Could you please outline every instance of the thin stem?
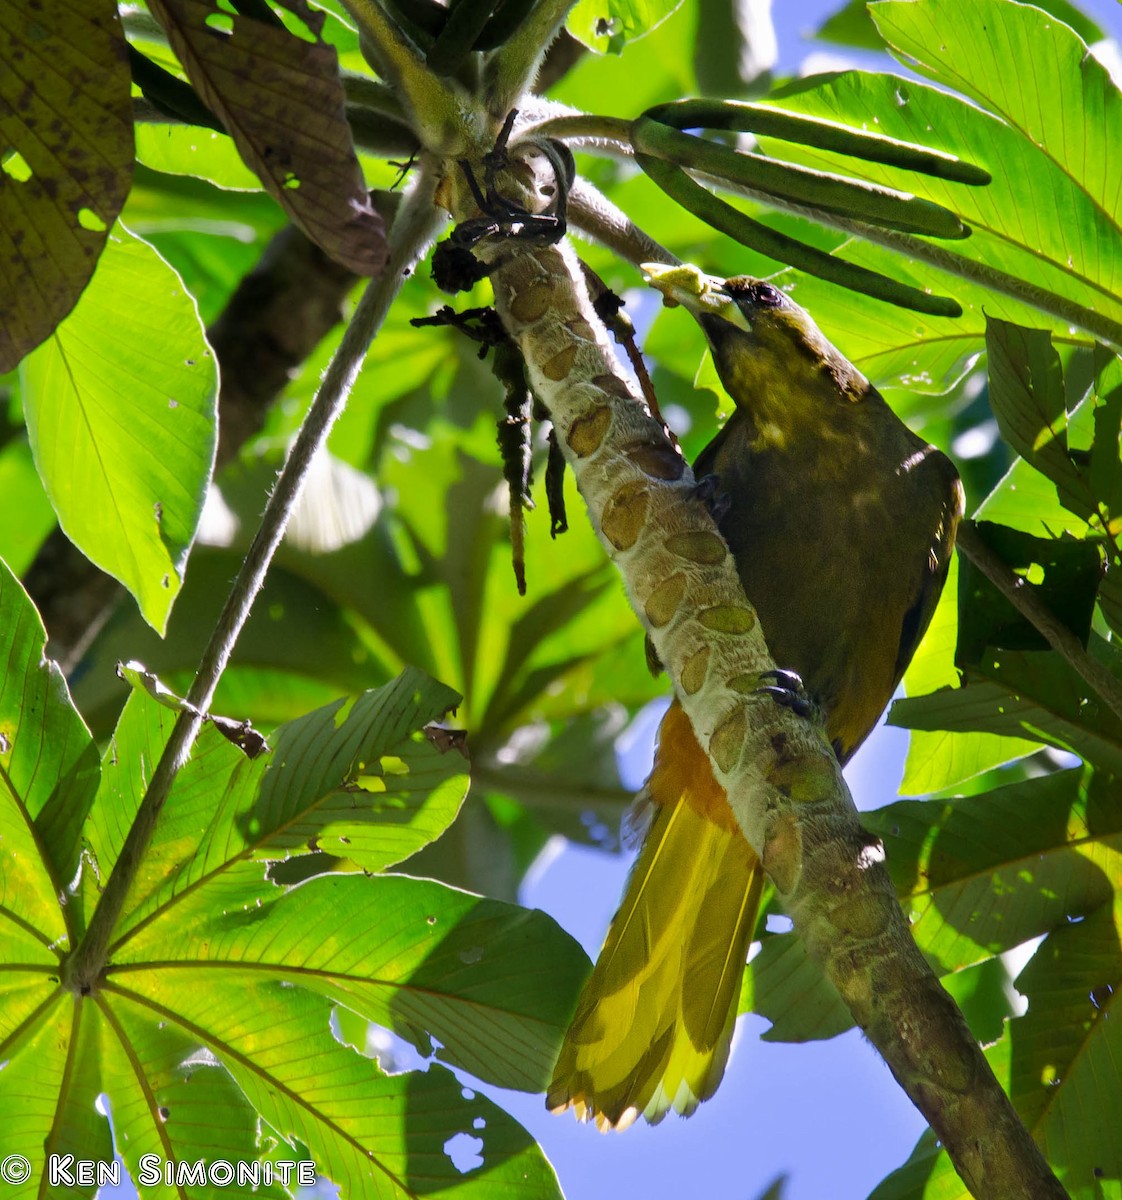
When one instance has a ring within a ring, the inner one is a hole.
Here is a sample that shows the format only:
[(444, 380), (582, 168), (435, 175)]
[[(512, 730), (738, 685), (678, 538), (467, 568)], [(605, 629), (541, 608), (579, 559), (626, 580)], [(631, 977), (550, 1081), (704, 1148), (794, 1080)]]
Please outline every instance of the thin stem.
[(1075, 325), (1110, 345), (1117, 352), (1122, 353), (1122, 324), (1047, 289), (1037, 286), (1027, 279), (1010, 274), (923, 239), (889, 230), (879, 229), (841, 219), (836, 222), (838, 228), (899, 251), (986, 288), (1003, 293), (1061, 321)]
[(409, 157), (420, 150), (418, 137), (407, 124), (366, 108), (347, 104), (346, 114), (356, 148), (380, 157), (397, 156)]
[(360, 27), (362, 50), (380, 76), (403, 100), (421, 140), (429, 151), (453, 157), (463, 152), (471, 137), (467, 114), (471, 110), (453, 84), (436, 76), (427, 66), (416, 48), (376, 0), (343, 0), (345, 6)]
[(1118, 717), (1122, 720), (1122, 685), (1107, 668), (1091, 657), (1074, 634), (1060, 621), (1022, 577), (1018, 575), (985, 543), (972, 522), (963, 522), (959, 529), (956, 541), (959, 549), (1037, 630), (1049, 644), (1103, 700)]
[(95, 987), (106, 961), (110, 939), (178, 771), (187, 760), (201, 726), (200, 713), (208, 711), (215, 689), (281, 540), (308, 469), (345, 404), (368, 349), (404, 279), (405, 271), (412, 266), (437, 229), (438, 218), (432, 202), (436, 173), (427, 165), (395, 220), (389, 239), (390, 253), (384, 273), (368, 285), (345, 332), (270, 497), (258, 529), (214, 629), (187, 697), (188, 708), (179, 715), (147, 788), (134, 821), (86, 933), (64, 967), (64, 983), (82, 995)]
[(798, 215), (929, 264), (952, 275), (1008, 296), (1039, 310), (1051, 317), (1078, 327), (1107, 343), (1118, 353), (1122, 353), (1122, 325), (1086, 307), (1032, 283), (1027, 279), (1010, 274), (949, 249), (942, 244), (909, 234), (867, 224), (859, 220), (820, 210), (810, 205), (795, 203), (701, 172), (690, 172), (691, 176), (722, 190), (744, 196), (770, 208)]
[(521, 132), (543, 137), (555, 138), (588, 151), (620, 158), (632, 158), (634, 153), (631, 143), (631, 122), (625, 119), (589, 113), (575, 113), (551, 117)]
[(567, 219), (574, 227), (628, 261), (637, 266), (645, 262), (657, 262), (675, 266), (681, 261), (639, 227), (592, 184), (578, 176), (568, 195)]
[(405, 123), (407, 115), (397, 94), (388, 86), (372, 78), (367, 74), (344, 70), (340, 72), (346, 99), (349, 105), (358, 105)]
[(508, 41), (488, 61), (485, 77), (488, 109), (493, 118), (502, 119), (515, 105), (521, 95), (530, 90), (541, 59), (576, 0), (540, 0)]

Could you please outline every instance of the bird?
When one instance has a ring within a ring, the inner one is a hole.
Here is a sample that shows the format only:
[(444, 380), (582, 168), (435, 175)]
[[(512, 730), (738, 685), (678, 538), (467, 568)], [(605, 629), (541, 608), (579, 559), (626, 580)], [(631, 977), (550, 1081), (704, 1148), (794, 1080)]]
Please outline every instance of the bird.
[[(867, 378), (826, 339), (806, 310), (770, 282), (746, 276), (717, 280), (691, 268), (646, 268), (669, 302), (688, 306), (704, 330), (719, 378), (736, 407), (693, 466), (780, 673), (777, 697), (793, 687), (819, 712), (838, 762), (846, 764), (879, 720), (930, 622), (946, 578), (965, 495), (951, 459), (910, 431)], [(687, 1117), (717, 1090), (727, 1063), (744, 970), (765, 880), (760, 860), (743, 835), (680, 702), (674, 699), (660, 724), (653, 769), (636, 804), (646, 831), (625, 892), (562, 1043), (546, 1098), (547, 1106), (609, 1129), (624, 1130), (639, 1117), (656, 1124), (671, 1110)]]

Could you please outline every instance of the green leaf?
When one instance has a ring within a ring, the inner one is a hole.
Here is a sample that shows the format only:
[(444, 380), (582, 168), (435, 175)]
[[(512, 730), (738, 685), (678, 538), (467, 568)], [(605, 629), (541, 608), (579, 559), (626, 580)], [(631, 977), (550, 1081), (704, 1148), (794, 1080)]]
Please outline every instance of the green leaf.
[(336, 50), (320, 38), (326, 14), (312, 9), (302, 0), (284, 0), (284, 6), (306, 28), (300, 37), (280, 25), (222, 11), (212, 0), (152, 0), (150, 6), (201, 98), (226, 125), (242, 157), (293, 221), (331, 256), (360, 275), (375, 275), (385, 262), (384, 222), (370, 204), (348, 125)]
[(1012, 1018), (1017, 1010), (1010, 975), (1002, 958), (988, 958), (977, 964), (943, 976), (941, 982), (961, 1011), (977, 1040), (984, 1045), (992, 1044), (1001, 1038), (1007, 1021)]
[[(1035, 192), (1044, 181), (1040, 172), (1066, 176), (1071, 184), (1050, 198), (1037, 192), (1042, 208), (1007, 211), (1006, 222), (1017, 231), (1016, 242), (1033, 252), (1050, 287), (1063, 288), (1059, 280), (1051, 282), (1054, 266), (1067, 269), (1073, 294), (1093, 310), (1096, 302), (1114, 312), (1120, 290), (1117, 284), (1119, 232), (1118, 194), (1102, 160), (1109, 142), (1106, 130), (1117, 128), (1122, 117), (1122, 96), (1106, 71), (1072, 30), (1035, 7), (993, 0), (951, 9), (927, 1), (905, 4), (890, 1), (869, 6), (880, 32), (905, 63), (971, 97), (1017, 132), (1020, 152), (1011, 158), (989, 160), (1011, 179), (1027, 184)], [(1007, 69), (1012, 62), (1033, 63), (1031, 73)], [(1013, 258), (1004, 268), (1018, 275), (1029, 266), (1018, 268)], [(976, 36), (980, 24), (986, 28), (986, 38)]]
[[(537, 1200), (560, 1196), (553, 1172), (528, 1134), (486, 1099), (471, 1095), (447, 1071), (434, 1066), (424, 1073), (387, 1076), (373, 1063), (336, 1041), (329, 1028), (331, 1006), (318, 996), (263, 980), (251, 980), (229, 990), (221, 1007), (214, 1005), (210, 988), (203, 986), (174, 996), (175, 1009), (164, 1009), (165, 991), (154, 984), (159, 976), (147, 976), (137, 991), (118, 984), (112, 991), (153, 1015), (161, 1014), (219, 1057), (253, 1106), (283, 1137), (305, 1147), (319, 1170), (349, 1196), (409, 1200), (452, 1188), (469, 1200), (491, 1197)], [(457, 1134), (476, 1137), (482, 1161), (461, 1173), (446, 1147)]]
[(656, 28), (681, 5), (682, 0), (589, 0), (579, 0), (569, 12), (566, 23), (568, 31), (592, 49), (617, 55), (627, 43), (642, 37)]
[(843, 6), (828, 17), (815, 31), (814, 39), (865, 50), (881, 51), (885, 49), (884, 39), (880, 36), (869, 12), (867, 0), (848, 0)]
[[(208, 879), (218, 878), (252, 858), (276, 860), (311, 850), (327, 850), (373, 872), (407, 857), (439, 835), (455, 817), (467, 788), (466, 762), (459, 752), (421, 731), (424, 724), (442, 715), (457, 696), (412, 668), (390, 684), (348, 702), (338, 701), (277, 729), (272, 753), (249, 759), (209, 726), (202, 731), (195, 753), (178, 775), (130, 894), (130, 913), (121, 919), (120, 934), (159, 915)], [(103, 786), (91, 820), (91, 843), (103, 873), (111, 869), (153, 766), (169, 736), (174, 717), (164, 708), (135, 693), (125, 708), (103, 767)]]
[(189, 707), (184, 699), (169, 689), (157, 675), (146, 668), (144, 664), (136, 660), (131, 660), (126, 663), (119, 662), (117, 668), (118, 677), (128, 684), (134, 691), (142, 692), (162, 706), (174, 712), (186, 711)]
[(622, 705), (612, 705), (560, 722), (546, 742), (544, 729), (539, 730), (542, 740), (532, 737), (517, 739), (503, 748), (500, 763), (476, 757), (473, 763), (473, 788), (489, 791), (492, 796), (508, 797), (544, 820), (544, 828), (564, 834), (566, 838), (618, 851), (621, 818), (636, 797), (620, 780), (617, 742), (628, 726), (627, 713)]
[(1122, 359), (1098, 345), (1095, 351), (1095, 380), (1090, 398), (1093, 403), (1094, 435), (1088, 472), (1090, 489), (1099, 506), (1099, 512), (1105, 511), (1109, 518), (1104, 524), (1110, 535), (1116, 535), (1120, 530), (1119, 518), (1122, 514), (1122, 456), (1119, 451), (1122, 428)]
[(1067, 0), (1042, 0), (1034, 6), (1049, 13), (1068, 26), (1089, 46), (1106, 39), (1108, 35), (1094, 19), (1081, 9)]
[[(127, 1165), (137, 1172), (144, 1152), (184, 1162), (312, 1160), (352, 1196), (412, 1199), (454, 1186), (466, 1197), (558, 1197), (554, 1173), (525, 1131), (434, 1064), (423, 1073), (388, 1075), (336, 1039), (330, 1022), (336, 1003), (399, 1031), (429, 1052), (438, 1037), (441, 1057), (508, 1086), (543, 1088), (588, 962), (579, 947), (545, 915), (463, 894), (429, 881), (371, 875), (320, 876), (288, 889), (273, 884), (253, 857), (270, 837), (278, 841), (346, 778), (401, 780), (403, 767), (433, 775), (428, 757), (459, 758), (425, 742), (411, 749), (417, 727), (454, 695), (415, 672), (343, 709), (338, 704), (280, 732), (275, 761), (248, 759), (207, 725), (172, 789), (112, 936), (102, 980), (86, 995), (63, 990), (63, 958), (74, 943), (63, 918), (77, 923), (98, 893), (86, 879), (119, 869), (121, 848), (176, 715), (141, 690), (133, 691), (106, 754), (97, 800), (82, 830), (87, 849), (80, 891), (61, 902), (25, 803), (0, 772), (0, 844), (7, 859), (0, 874), (0, 1048), (5, 1084), (0, 1096), (0, 1150), (31, 1155), (35, 1180), (45, 1168), (39, 1150), (105, 1160), (112, 1157), (109, 1129), (94, 1103), (104, 1093)], [(53, 730), (59, 720), (36, 683), (43, 637), (29, 637), (17, 610), (1, 627), (14, 641), (5, 687), (35, 702)], [(362, 791), (347, 794), (351, 825), (386, 826), (380, 854), (387, 861), (432, 833), (388, 810), (362, 817)], [(26, 714), (12, 744), (35, 752), (31, 717)], [(443, 818), (450, 819), (465, 789), (462, 767), (451, 769), (460, 782)], [(180, 1185), (175, 1195), (210, 1195), (205, 1180)], [(41, 764), (59, 766), (51, 746), (40, 741)], [(13, 604), (4, 585), (0, 616)], [(262, 1195), (283, 1195), (274, 1183)]]
[(259, 190), (262, 186), (261, 181), (243, 162), (232, 139), (225, 134), (193, 126), (164, 123), (138, 123), (136, 127), (136, 152), (138, 161), (151, 169), (172, 174), (189, 175), (208, 180), (221, 188), (243, 190)]
[(853, 1027), (852, 1015), (819, 964), (809, 958), (801, 938), (794, 932), (764, 937), (760, 952), (750, 961), (743, 976), (738, 1013), (754, 1012), (771, 1021), (771, 1028), (761, 1035), (763, 1040), (782, 1042), (799, 1042), (828, 1039)]
[[(100, 1085), (110, 1098), (116, 1143), (133, 1180), (138, 1180), (144, 1154), (188, 1164), (203, 1160), (256, 1164), (266, 1151), (266, 1135), (256, 1111), (230, 1074), (204, 1048), (195, 1031), (121, 995), (110, 994), (103, 997), (94, 1011), (100, 1032)], [(303, 1156), (284, 1143), (275, 1157), (297, 1161)], [(253, 1193), (280, 1197), (286, 1193), (276, 1185), (255, 1188)], [(206, 1188), (190, 1189), (192, 1194), (203, 1194)]]
[[(305, 713), (314, 699), (302, 690), (320, 684), (324, 704), (343, 693), (356, 694), (372, 683), (388, 680), (400, 664), (384, 659), (355, 626), (352, 613), (333, 599), (324, 587), (313, 586), (283, 567), (273, 566), (216, 694), (215, 707), (270, 727)], [(83, 669), (75, 684), (75, 699), (99, 735), (111, 730), (126, 696), (113, 667), (122, 657), (136, 655), (172, 685), (186, 690), (242, 557), (242, 552), (217, 551), (198, 545), (192, 552), (190, 570), (163, 640), (134, 613), (120, 608), (83, 660)]]
[[(461, 451), (446, 424), (438, 424), (430, 447), (395, 438), (379, 486), (333, 458), (311, 477), (301, 507), (214, 702), (214, 709), (265, 727), (292, 716), (295, 689), (317, 681), (329, 689), (323, 700), (390, 677), (409, 661), (452, 681), (466, 698), (459, 720), (471, 727), (473, 750), (492, 757), (520, 724), (539, 719), (562, 721), (607, 703), (640, 705), (664, 688), (645, 668), (641, 630), (619, 590), (611, 586), (600, 545), (587, 522), (577, 522), (557, 543), (551, 539), (544, 503), (527, 520), (528, 597), (520, 598), (512, 586), (502, 484), (498, 465)], [(221, 552), (200, 545), (194, 552), (184, 594), (162, 642), (122, 611), (89, 649), (77, 688), (78, 701), (100, 733), (124, 698), (112, 671), (121, 658), (138, 658), (179, 691), (203, 646), (281, 456), (272, 452), (253, 464), (235, 463), (219, 478), (223, 497), (238, 522), (233, 544)], [(493, 444), (493, 418), (473, 425), (487, 449)], [(581, 503), (570, 480), (569, 504)]]
[(990, 318), (987, 322), (987, 353), (990, 402), (1002, 433), (1018, 453), (1051, 479), (1058, 482), (1073, 471), (1067, 445), (1064, 381), (1059, 357), (1044, 330), (1023, 328)]
[(193, 303), (173, 271), (144, 243), (118, 226), (81, 305), (21, 367), (21, 387), (35, 460), (64, 531), (98, 566), (121, 581), (135, 597), (146, 620), (161, 633), (182, 579), (185, 559), (199, 519), (214, 454), (216, 369)]
[[(573, 522), (569, 531), (553, 542), (544, 503), (527, 516), (526, 547), (528, 597), (520, 598), (513, 587), (505, 519), (506, 497), (498, 465), (457, 448), (453, 439), (438, 437), (444, 426), (436, 425), (431, 449), (403, 448), (386, 462), (381, 481), (399, 497), (396, 510), (387, 513), (386, 529), (405, 532), (409, 553), (398, 556), (402, 566), (410, 565), (416, 602), (411, 619), (422, 613), (432, 672), (453, 681), (465, 697), (465, 721), (473, 729), (473, 745), (492, 749), (533, 716), (568, 716), (614, 699), (649, 698), (657, 690), (644, 665), (639, 627), (619, 591), (608, 586), (602, 550), (587, 521)], [(408, 645), (395, 630), (384, 630), (404, 658)], [(569, 511), (581, 503), (569, 481)], [(490, 419), (481, 429), (490, 443), (493, 426)]]
[(758, 1195), (757, 1200), (783, 1200), (784, 1192), (788, 1177), (786, 1174), (779, 1174), (765, 1190)]
[(0, 107), (5, 113), (0, 162), (0, 375), (12, 369), (27, 352), (44, 340), (73, 307), (89, 281), (129, 189), (133, 158), (129, 73), (115, 0), (100, 0), (52, 5), (48, 18), (37, 0), (10, 0), (0, 13), (0, 42), (4, 43), (6, 68), (0, 78)]
[[(0, 912), (5, 940), (14, 945), (18, 941), (20, 951), (35, 961), (43, 962), (40, 950), (67, 941), (67, 929), (47, 864), (38, 856), (33, 825), (22, 797), (13, 788), (6, 775), (0, 775), (0, 863), (3, 867)], [(36, 944), (33, 952), (26, 943)]]
[[(203, 727), (191, 758), (177, 775), (155, 833), (136, 874), (128, 899), (128, 910), (118, 926), (119, 934), (146, 916), (161, 903), (247, 856), (246, 811), (250, 808), (266, 759), (248, 760), (212, 728)], [(175, 714), (139, 693), (132, 693), (125, 707), (103, 759), (101, 785), (87, 828), (90, 851), (102, 882), (113, 870), (143, 795), (176, 720)]]
[[(1008, 1023), (1003, 1038), (985, 1051), (988, 1061), (1072, 1200), (1091, 1200), (1112, 1195), (1110, 1184), (1122, 1175), (1122, 1150), (1099, 1122), (1087, 1120), (1087, 1113), (1111, 1112), (1122, 1080), (1119, 1069), (1122, 1040), (1117, 1021), (1113, 1021), (1122, 982), (1122, 958), (1117, 920), (1109, 903), (1070, 924), (1060, 926), (1045, 939), (1014, 984), (1030, 1002), (1027, 1014)], [(908, 1162), (872, 1193), (876, 1200), (894, 1200), (919, 1196), (950, 1200), (969, 1200), (969, 1194), (929, 1130)]]
[[(1122, 721), (1102, 704), (1079, 675), (1055, 652), (996, 651), (985, 656), (976, 671), (968, 674), (966, 685), (896, 702), (889, 715), (889, 723), (915, 729), (978, 730), (1014, 737), (1027, 736), (1076, 754), (1105, 769), (1122, 772)], [(1119, 674), (1119, 651), (1093, 634), (1088, 651), (1114, 673)]]
[[(541, 669), (527, 674), (525, 670), (539, 644), (552, 634), (568, 632), (581, 614), (605, 593), (613, 581), (604, 564), (576, 577), (538, 599), (516, 619), (511, 627), (506, 653), (484, 724), (501, 727), (516, 717), (524, 705), (541, 693), (550, 682), (541, 678)], [(555, 663), (556, 675), (564, 674), (575, 662), (576, 658)]]
[(1108, 777), (1076, 769), (994, 789), (982, 795), (949, 801), (900, 801), (862, 816), (867, 828), (885, 840), (889, 870), (910, 919), (916, 942), (942, 974), (978, 963), (1089, 912), (1111, 898), (1116, 859), (1122, 844), (1122, 806)]
[[(967, 95), (1006, 122), (1053, 163), (1066, 165), (1084, 191), (1108, 216), (1117, 217), (1118, 193), (1101, 157), (1108, 145), (1107, 131), (1117, 127), (1122, 116), (1122, 99), (1106, 68), (1088, 53), (1086, 44), (1072, 29), (1055, 21), (1041, 8), (999, 0), (979, 0), (969, 6), (947, 6), (934, 0), (918, 1), (882, 0), (869, 5), (876, 26), (901, 61), (941, 83)], [(1033, 72), (1008, 70), (1010, 63), (1033, 62)], [(1094, 246), (1080, 245), (1076, 257), (1097, 253)], [(1043, 214), (1010, 214), (1036, 223)], [(988, 36), (977, 37), (981, 25)]]
[[(985, 732), (960, 730), (954, 733), (912, 727), (901, 790), (912, 795), (943, 791), (1038, 749), (1039, 743)], [(958, 586), (959, 556), (952, 557), (948, 579), (927, 632), (905, 676), (907, 696), (914, 697), (958, 684), (959, 678), (954, 662), (958, 635)], [(904, 714), (897, 714), (894, 702), (887, 723), (907, 726)]]
[(8, 936), (11, 922), (43, 947), (59, 942), (65, 944), (73, 932), (62, 903), (80, 867), (82, 823), (92, 803), (98, 780), (98, 752), (70, 699), (66, 684), (56, 664), (45, 656), (46, 632), (31, 602), (5, 565), (0, 561), (0, 660), (6, 665), (0, 683), (0, 784), (5, 792), (0, 817), (4, 831), (0, 844), (0, 928)]
[(909, 728), (911, 732), (906, 768), (899, 790), (912, 794), (921, 794), (942, 792), (961, 786), (993, 769), (1012, 763), (1040, 749), (1040, 742), (1018, 737), (973, 730), (939, 731), (918, 728), (909, 724), (906, 712), (896, 713), (894, 702), (887, 723)]
[[(629, 111), (635, 113), (670, 96), (694, 95), (698, 88), (690, 54), (682, 52), (684, 46), (692, 44), (696, 27), (696, 5), (680, 3), (661, 24), (646, 36), (627, 43), (624, 62), (628, 75)], [(593, 54), (584, 56), (560, 82), (554, 91), (557, 99), (589, 112), (603, 111), (604, 97), (619, 85), (620, 60), (614, 55)], [(589, 14), (584, 24), (586, 31), (591, 27), (594, 35), (597, 15), (589, 3), (581, 12)], [(611, 50), (610, 44), (601, 39), (596, 48)]]
[(1090, 532), (1086, 521), (1078, 517), (1061, 503), (1055, 484), (1023, 458), (1018, 457), (974, 513), (975, 518), (1026, 532), (1038, 538), (1061, 536), (1084, 537)]
[[(1062, 367), (1046, 331), (1021, 328), (993, 318), (987, 320), (987, 346), (990, 402), (1002, 434), (1011, 445), (1027, 461), (1055, 484), (1062, 505), (1085, 520), (1100, 514), (1090, 474), (1081, 468), (1068, 444), (1068, 417)], [(1110, 487), (1110, 472), (1104, 468), (1103, 454), (1112, 454), (1117, 462), (1117, 429), (1111, 441), (1108, 427), (1103, 430), (1103, 446), (1095, 460), (1095, 480)], [(1099, 424), (1112, 419), (1112, 404), (1105, 400), (1095, 411)]]
[(869, 1200), (948, 1200), (971, 1200), (969, 1193), (953, 1168), (947, 1155), (940, 1147), (933, 1130), (929, 1129), (922, 1135), (905, 1164), (892, 1173), (876, 1187), (870, 1195)]
[(20, 520), (0, 523), (0, 557), (17, 576), (21, 576), (31, 564), (41, 544), (55, 526), (55, 516), (35, 468), (29, 444), (24, 436), (16, 436), (7, 442), (0, 451), (0, 493), (12, 510), (20, 513)]
[[(1059, 929), (1110, 902), (1122, 840), (1122, 805), (1111, 778), (1071, 769), (954, 801), (902, 801), (863, 814), (863, 824), (884, 841), (888, 868), (918, 945), (952, 992), (965, 1001), (991, 1042), (1000, 1034), (1000, 1022), (1008, 1013), (1003, 971), (996, 956), (1042, 934)], [(739, 1012), (756, 1012), (772, 1021), (766, 1040), (799, 1041), (828, 1038), (851, 1027), (851, 1016), (819, 965), (808, 958), (800, 939), (793, 933), (764, 938), (762, 949), (745, 970)]]
[[(924, 685), (938, 690), (893, 703), (887, 723), (917, 730), (996, 735), (1001, 739), (988, 743), (948, 739), (947, 753), (956, 756), (951, 766), (935, 766), (932, 790), (940, 789), (1029, 752), (1045, 742), (1079, 754), (1096, 764), (1111, 767), (1120, 761), (1117, 740), (1122, 734), (1122, 724), (1089, 691), (1086, 684), (1065, 661), (1052, 652), (997, 651), (984, 655), (967, 677), (965, 686), (937, 686), (940, 680), (934, 671), (925, 678)], [(1117, 651), (1093, 634), (1089, 652), (1117, 673), (1120, 669)], [(914, 768), (909, 764), (908, 785), (912, 788), (923, 771), (923, 763), (917, 759)], [(937, 612), (932, 627), (936, 636), (945, 641), (948, 631)], [(943, 747), (927, 738), (922, 744), (928, 755), (942, 754)], [(1007, 739), (1032, 737), (1037, 745), (1014, 742)], [(939, 609), (948, 602), (945, 592)]]
[(1059, 1170), (1073, 1196), (1099, 1195), (1099, 1179), (1117, 1179), (1122, 1173), (1122, 1148), (1115, 1139), (1102, 1136), (1098, 1123), (1086, 1121), (1087, 1112), (1108, 1112), (1122, 1089), (1122, 1031), (1116, 1018), (1122, 989), (1122, 954), (1118, 916), (1108, 902), (1085, 919), (1056, 929), (1042, 944), (1014, 984), (1029, 999), (1028, 1013), (1009, 1026), (1010, 1059), (1007, 1078), (1011, 1094), (1050, 1163)]
[[(994, 178), (986, 187), (974, 188), (913, 173), (905, 181), (910, 191), (956, 212), (973, 231), (967, 240), (933, 249), (914, 238), (904, 243), (905, 249), (992, 291), (996, 286), (1019, 307), (1028, 301), (1066, 325), (1080, 325), (1109, 340), (1122, 340), (1122, 303), (1116, 281), (1122, 268), (1122, 233), (1111, 201), (1105, 209), (1096, 194), (1101, 188), (1103, 148), (1086, 149), (1082, 133), (1070, 133), (1066, 154), (1049, 155), (1033, 135), (946, 92), (894, 76), (851, 72), (793, 84), (770, 101), (783, 109), (860, 128), (866, 122), (886, 136), (947, 152), (989, 170)], [(1072, 107), (1078, 109), (1084, 86), (1083, 72), (1054, 74), (1051, 52), (1045, 44), (1025, 60), (1034, 62), (1034, 72), (999, 71), (1038, 96), (1047, 111), (1058, 112), (1055, 95), (1072, 95)], [(765, 147), (793, 161), (899, 187), (906, 184), (899, 171), (765, 138)], [(972, 60), (979, 43), (994, 44), (976, 35), (983, 13), (972, 7), (967, 15), (957, 10), (949, 28), (964, 38), (953, 59)], [(980, 307), (972, 316), (969, 295), (932, 268), (921, 268), (920, 279), (928, 286), (950, 289), (977, 327), (982, 324)], [(1086, 86), (1113, 88), (1099, 64), (1088, 58)], [(1015, 10), (1043, 23), (1050, 19), (1028, 6), (1004, 4), (1002, 11)], [(887, 7), (912, 10), (926, 18), (934, 6), (921, 2)], [(1020, 317), (998, 314), (1028, 326), (1042, 321), (1024, 307)], [(937, 34), (927, 33), (936, 45), (949, 43), (941, 24)], [(863, 254), (853, 256), (855, 263), (871, 261)]]
[(260, 834), (253, 844), (258, 855), (276, 858), (279, 851), (296, 851), (308, 845), (350, 859), (372, 872), (403, 860), (439, 835), (453, 820), (468, 789), (466, 750), (461, 739), (424, 726), (443, 717), (461, 701), (458, 694), (411, 668), (394, 681), (351, 702), (339, 702), (290, 723), (277, 731), (271, 756), (254, 805), (254, 819)]
[[(1085, 645), (1088, 638), (1101, 572), (1101, 558), (1097, 545), (1072, 539), (1046, 540), (984, 521), (974, 527), (978, 535), (1020, 579), (1022, 588), (1030, 590), (1056, 619)], [(956, 664), (968, 668), (980, 662), (987, 647), (1012, 650), (1048, 650), (1048, 642), (968, 558), (962, 564), (959, 591), (959, 631)]]
[[(74, 1154), (76, 1158), (112, 1161), (113, 1149), (108, 1121), (98, 1114), (93, 1104), (98, 1092), (96, 1057), (86, 1018), (91, 1006), (80, 1004), (60, 990), (55, 982), (54, 993), (15, 1036), (0, 1039), (0, 1051), (5, 1057), (3, 1119), (0, 1123), (0, 1161), (10, 1161), (9, 1154), (31, 1160), (33, 1170), (25, 1188), (13, 1187), (9, 1193), (21, 1197), (44, 1196), (57, 1197), (79, 1195), (92, 1198), (97, 1188), (90, 1186), (57, 1187), (41, 1190), (48, 1155)], [(40, 986), (45, 991), (46, 979)]]
[[(167, 1005), (191, 978), (210, 979), (236, 991), (246, 981), (271, 977), (291, 979), (400, 1034), (425, 1055), (433, 1053), (430, 1035), (439, 1041), (438, 1058), (496, 1084), (526, 1090), (544, 1090), (587, 963), (577, 944), (543, 913), (463, 893), (431, 881), (398, 876), (319, 876), (274, 897), (237, 903), (238, 889), (252, 876), (237, 871), (207, 893), (189, 892), (160, 919), (149, 923), (124, 942), (116, 956), (122, 978)], [(134, 966), (151, 958), (164, 965), (134, 985)], [(177, 929), (175, 946), (169, 944), (170, 928)]]
[(168, 687), (155, 673), (148, 670), (143, 663), (131, 659), (128, 663), (117, 662), (117, 676), (129, 684), (135, 691), (142, 692), (164, 708), (177, 713), (189, 712), (200, 715), (203, 721), (209, 723), (223, 737), (251, 759), (269, 750), (267, 740), (252, 725), (248, 720), (239, 720), (211, 712), (201, 712), (191, 703)]

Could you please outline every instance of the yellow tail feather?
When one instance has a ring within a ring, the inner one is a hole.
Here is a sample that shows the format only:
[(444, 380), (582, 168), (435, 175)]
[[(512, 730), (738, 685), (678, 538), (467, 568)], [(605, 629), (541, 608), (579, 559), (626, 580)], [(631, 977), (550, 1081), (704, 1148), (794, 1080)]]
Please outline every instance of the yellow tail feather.
[(760, 863), (739, 830), (682, 710), (675, 703), (660, 728), (659, 754), (647, 789), (655, 811), (643, 848), (594, 970), (583, 991), (556, 1065), (546, 1104), (556, 1112), (572, 1106), (579, 1120), (594, 1118), (601, 1129), (625, 1129), (640, 1115), (655, 1124), (671, 1109), (687, 1116), (716, 1090), (727, 1062), (743, 968), (756, 920), (762, 883)]

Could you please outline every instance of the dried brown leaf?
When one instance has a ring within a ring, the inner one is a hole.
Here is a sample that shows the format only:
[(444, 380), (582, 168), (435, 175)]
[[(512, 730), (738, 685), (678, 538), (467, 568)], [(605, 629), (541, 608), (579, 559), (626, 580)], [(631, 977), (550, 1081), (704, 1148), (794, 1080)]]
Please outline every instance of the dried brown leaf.
[(0, 216), (0, 374), (8, 370), (49, 335), (73, 307), (91, 277), (111, 227), (128, 195), (134, 156), (130, 100), (130, 75), (115, 0), (4, 0), (0, 5)]
[(325, 13), (311, 9), (304, 0), (281, 0), (316, 40), (307, 41), (282, 27), (224, 11), (210, 0), (150, 0), (151, 11), (162, 23), (186, 73), (205, 103), (221, 118), (243, 158), (290, 217), (318, 245), (336, 261), (360, 275), (376, 275), (385, 261), (384, 223), (370, 203), (345, 116), (344, 95), (338, 71), (336, 50), (319, 37)]

